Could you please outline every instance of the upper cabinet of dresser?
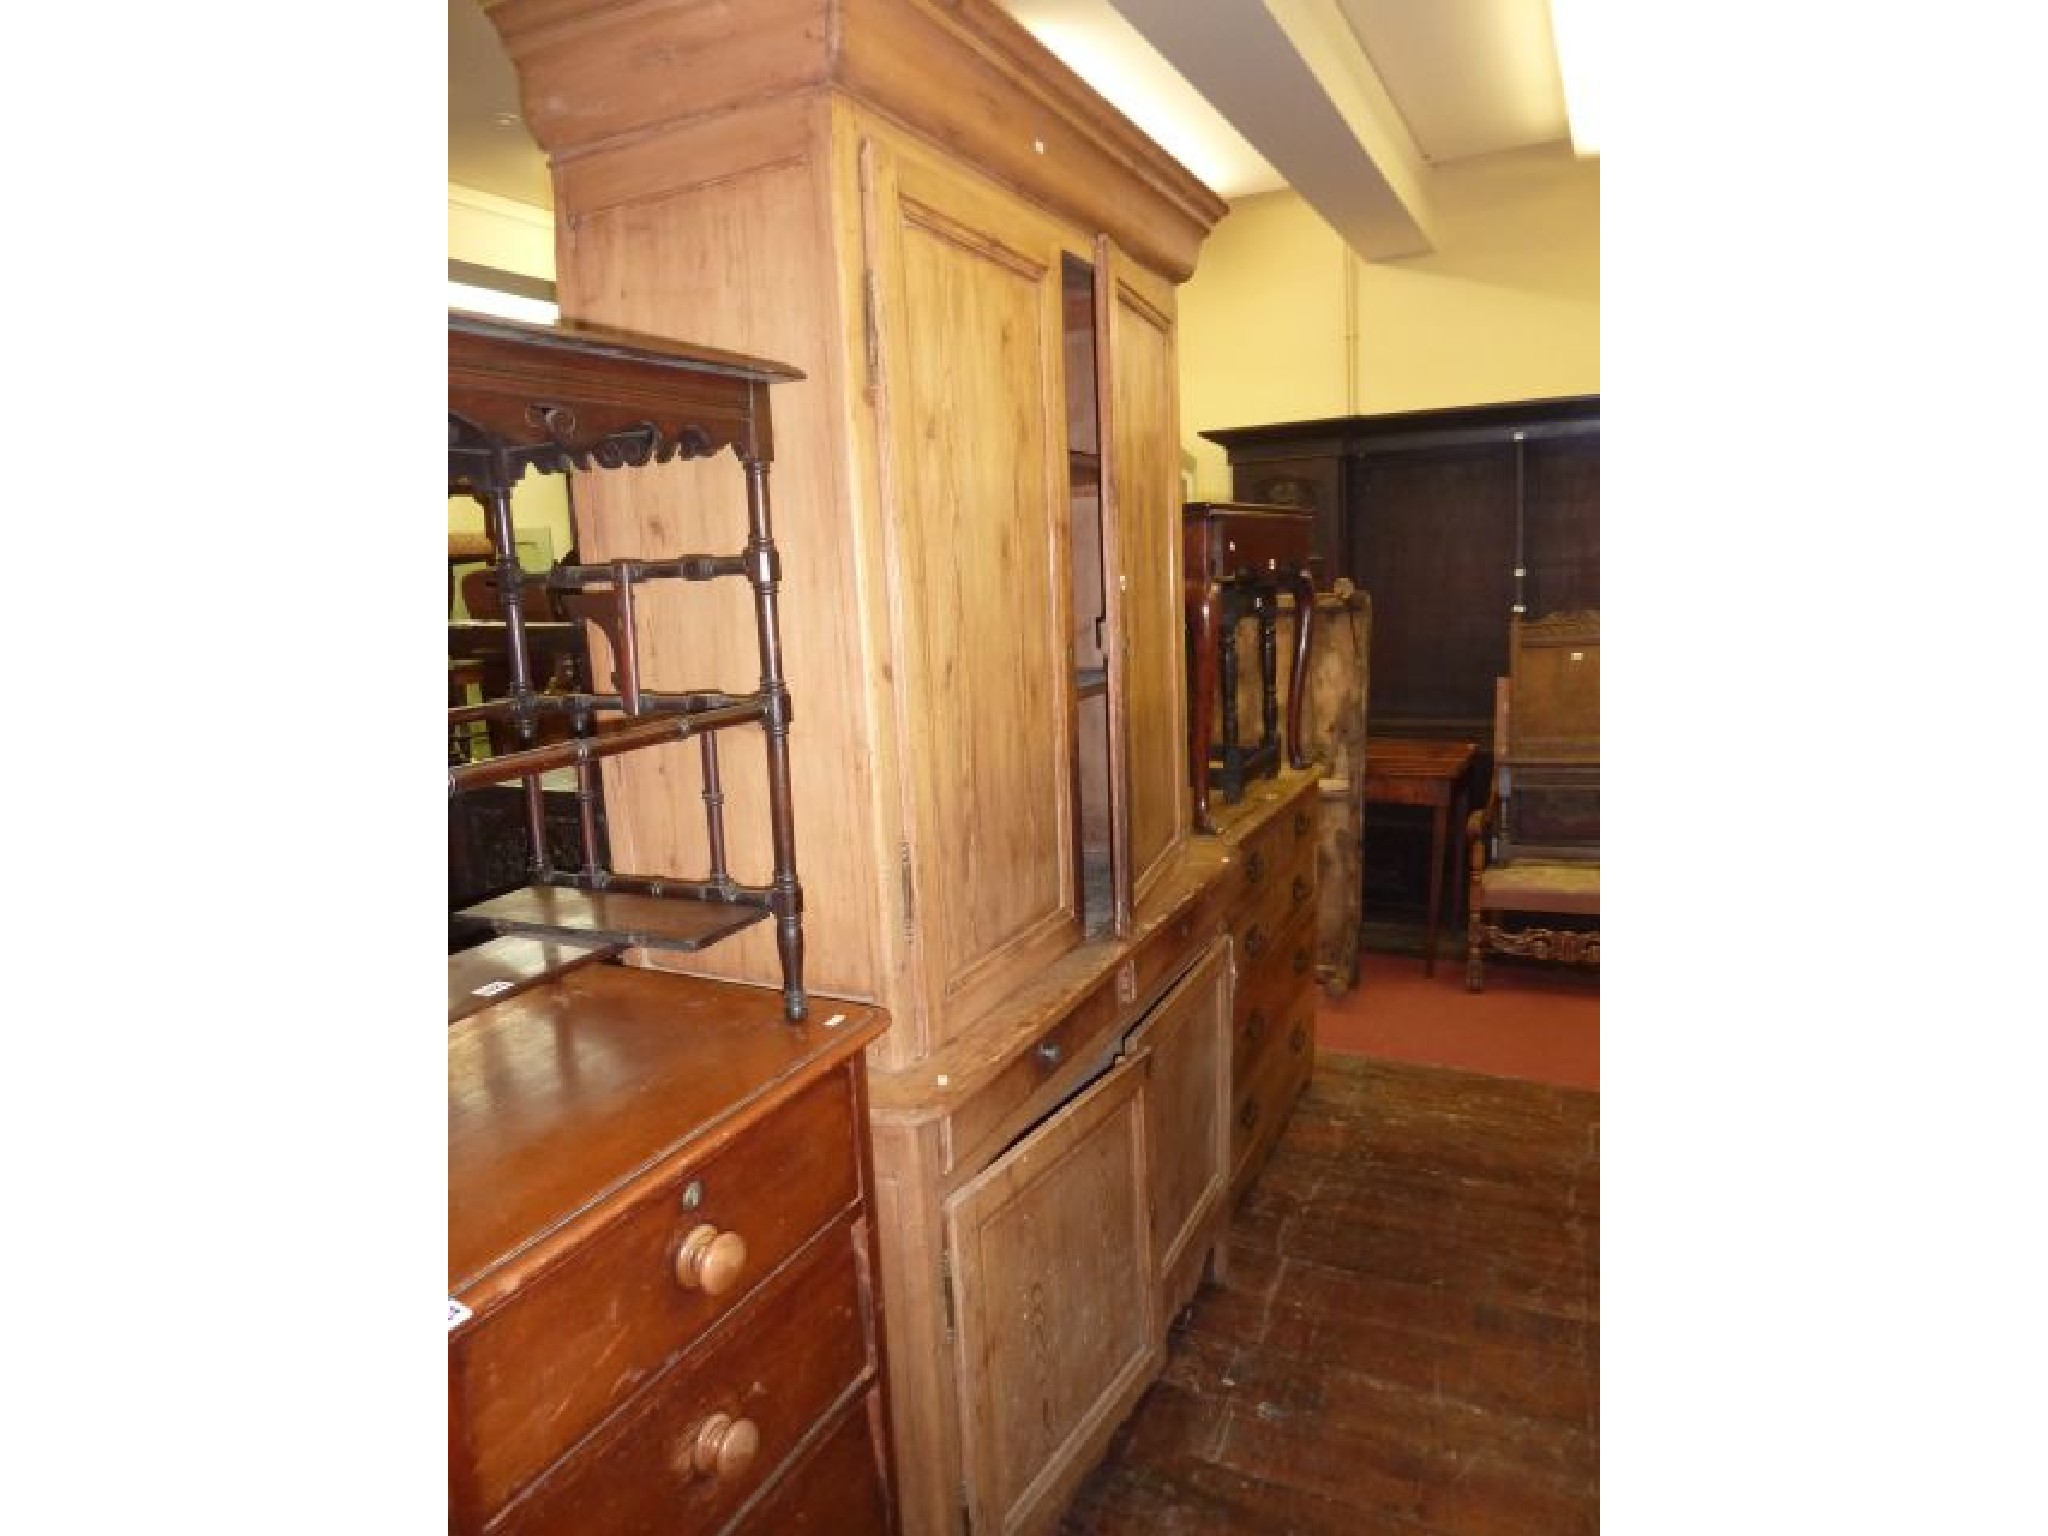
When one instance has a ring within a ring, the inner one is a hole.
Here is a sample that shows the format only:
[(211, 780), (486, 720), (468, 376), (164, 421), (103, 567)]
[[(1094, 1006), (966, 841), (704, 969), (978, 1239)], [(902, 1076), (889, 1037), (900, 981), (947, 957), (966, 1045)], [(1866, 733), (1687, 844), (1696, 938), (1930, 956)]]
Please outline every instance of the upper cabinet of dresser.
[[(506, 40), (534, 131), (555, 164), (559, 290), (565, 313), (790, 361), (807, 375), (777, 398), (774, 481), (792, 741), (797, 870), (804, 892), (807, 973), (819, 993), (880, 1001), (895, 1023), (873, 1052), (879, 1066), (905, 1067), (959, 1037), (1062, 953), (1121, 931), (1186, 836), (1174, 293), (1223, 206), (987, 0), (797, 0), (712, 9), (690, 0), (495, 0), (488, 12)], [(594, 485), (575, 504), (585, 555), (719, 547), (706, 468), (672, 464), (627, 491)], [(686, 811), (705, 790), (690, 752), (677, 748), (663, 762), (607, 767), (609, 825), (642, 874), (682, 873), (702, 861)], [(741, 940), (679, 963), (743, 981), (773, 981), (773, 948)], [(758, 766), (734, 753), (718, 792), (740, 808), (760, 795)], [(743, 649), (717, 633), (691, 633), (677, 645), (741, 667)], [(762, 855), (734, 816), (741, 877)]]

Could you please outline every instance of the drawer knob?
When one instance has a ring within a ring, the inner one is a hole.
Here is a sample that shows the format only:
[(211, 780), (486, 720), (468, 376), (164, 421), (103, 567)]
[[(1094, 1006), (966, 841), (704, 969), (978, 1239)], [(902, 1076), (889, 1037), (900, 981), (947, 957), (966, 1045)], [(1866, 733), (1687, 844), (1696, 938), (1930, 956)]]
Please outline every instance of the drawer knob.
[(1265, 858), (1262, 850), (1255, 850), (1249, 856), (1244, 867), (1245, 880), (1247, 884), (1255, 884), (1262, 879), (1265, 868)]
[(1300, 1054), (1306, 1045), (1308, 1038), (1308, 1029), (1305, 1022), (1296, 1022), (1290, 1036), (1290, 1048), (1293, 1053)]
[(1297, 906), (1310, 894), (1310, 884), (1306, 876), (1296, 876), (1292, 882), (1291, 893), (1292, 902)]
[(760, 1446), (760, 1433), (754, 1422), (745, 1418), (735, 1419), (720, 1411), (711, 1415), (700, 1424), (694, 1434), (686, 1436), (677, 1458), (687, 1472), (722, 1479), (731, 1478), (745, 1471), (755, 1458)]
[(718, 1296), (730, 1290), (740, 1277), (747, 1255), (745, 1242), (737, 1233), (721, 1232), (711, 1224), (699, 1224), (685, 1236), (675, 1256), (675, 1278), (684, 1289), (700, 1290), (708, 1296)]
[(1259, 1107), (1256, 1099), (1248, 1099), (1243, 1106), (1238, 1117), (1238, 1123), (1243, 1130), (1250, 1131), (1258, 1119)]
[(1299, 838), (1307, 834), (1312, 823), (1312, 818), (1309, 812), (1299, 809), (1295, 814), (1293, 820), (1293, 829), (1296, 837)]
[(1263, 1035), (1267, 1023), (1262, 1010), (1256, 1008), (1250, 1013), (1245, 1026), (1245, 1034), (1248, 1043), (1256, 1043)]
[(1267, 939), (1259, 924), (1254, 924), (1247, 932), (1244, 943), (1247, 956), (1252, 959), (1257, 959), (1265, 950)]

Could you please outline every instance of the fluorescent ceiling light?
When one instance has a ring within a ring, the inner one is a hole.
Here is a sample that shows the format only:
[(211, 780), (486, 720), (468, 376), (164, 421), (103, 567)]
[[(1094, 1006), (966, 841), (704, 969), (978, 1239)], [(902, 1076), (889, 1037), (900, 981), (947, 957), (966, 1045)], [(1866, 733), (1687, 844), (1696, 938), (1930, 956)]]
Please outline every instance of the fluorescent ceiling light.
[(1213, 192), (1228, 199), (1283, 188), (1284, 181), (1262, 155), (1183, 78), (1107, 0), (1004, 0), (1004, 8), (1056, 57)]
[(1595, 77), (1600, 65), (1598, 54), (1600, 0), (1550, 0), (1551, 28), (1565, 98), (1569, 129), (1575, 152), (1581, 156), (1598, 156), (1600, 124)]

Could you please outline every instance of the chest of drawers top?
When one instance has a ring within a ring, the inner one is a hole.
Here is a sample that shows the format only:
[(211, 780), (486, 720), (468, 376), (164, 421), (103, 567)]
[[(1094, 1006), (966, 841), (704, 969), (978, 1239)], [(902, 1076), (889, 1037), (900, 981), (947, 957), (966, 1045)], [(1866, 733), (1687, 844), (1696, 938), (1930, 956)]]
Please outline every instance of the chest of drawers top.
[(574, 1243), (593, 1212), (660, 1174), (680, 1152), (700, 1157), (746, 1132), (819, 1074), (861, 1049), (886, 1026), (886, 1015), (872, 1008), (820, 998), (803, 1025), (785, 1023), (776, 992), (621, 966), (585, 966), (450, 1026), (448, 1079), (450, 1296), (480, 1313), (555, 1249)]

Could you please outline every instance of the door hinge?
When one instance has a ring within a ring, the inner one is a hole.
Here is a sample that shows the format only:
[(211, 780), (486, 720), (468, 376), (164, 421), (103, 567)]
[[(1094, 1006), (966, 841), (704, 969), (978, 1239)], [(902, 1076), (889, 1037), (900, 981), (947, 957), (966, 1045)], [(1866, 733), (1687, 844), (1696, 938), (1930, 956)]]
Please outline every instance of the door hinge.
[(867, 386), (871, 391), (878, 383), (879, 367), (878, 293), (877, 274), (871, 266), (863, 270), (862, 284), (864, 335), (864, 348)]
[(914, 889), (911, 856), (907, 841), (899, 844), (899, 850), (904, 934), (907, 939), (914, 933), (915, 922)]
[(949, 1250), (942, 1250), (940, 1256), (940, 1274), (944, 1313), (946, 1340), (950, 1345), (957, 1337), (956, 1307)]

